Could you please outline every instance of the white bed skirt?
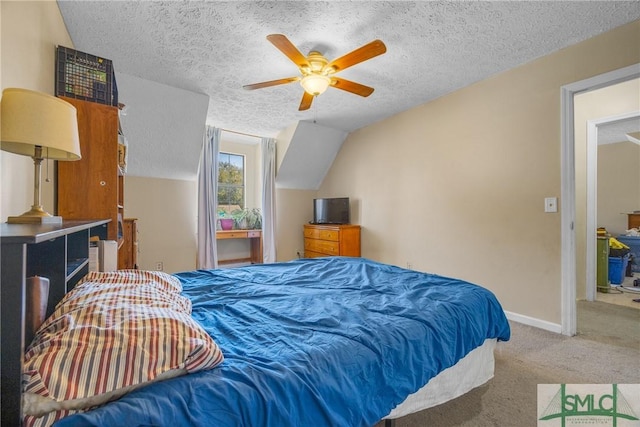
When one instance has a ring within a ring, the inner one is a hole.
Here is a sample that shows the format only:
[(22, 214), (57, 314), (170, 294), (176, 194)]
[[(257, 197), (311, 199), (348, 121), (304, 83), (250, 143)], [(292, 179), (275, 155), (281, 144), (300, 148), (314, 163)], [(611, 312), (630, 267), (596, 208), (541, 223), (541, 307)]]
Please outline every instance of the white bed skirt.
[(443, 371), (433, 378), (423, 387), (416, 392), (408, 396), (406, 400), (391, 411), (384, 419), (392, 419), (397, 418), (435, 406), (453, 399), (462, 395), (474, 388), (483, 384), (493, 377), (495, 362), (494, 355), (497, 339), (487, 339), (482, 345), (474, 349), (453, 366)]

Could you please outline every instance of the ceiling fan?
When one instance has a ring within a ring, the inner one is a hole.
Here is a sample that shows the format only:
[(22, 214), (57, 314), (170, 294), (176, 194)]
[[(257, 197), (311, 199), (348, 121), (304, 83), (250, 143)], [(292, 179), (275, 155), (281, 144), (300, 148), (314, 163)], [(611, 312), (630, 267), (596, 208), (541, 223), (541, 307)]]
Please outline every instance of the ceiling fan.
[(335, 76), (334, 74), (347, 68), (382, 54), (386, 52), (386, 45), (380, 40), (375, 40), (339, 58), (329, 61), (320, 53), (316, 51), (312, 51), (305, 57), (286, 36), (279, 34), (272, 34), (267, 36), (268, 40), (298, 66), (301, 76), (291, 77), (270, 81), (252, 84), (243, 86), (244, 89), (252, 90), (299, 81), (305, 90), (299, 107), (300, 111), (309, 109), (314, 97), (321, 94), (330, 86), (358, 95), (366, 97), (373, 93), (374, 89), (370, 87)]

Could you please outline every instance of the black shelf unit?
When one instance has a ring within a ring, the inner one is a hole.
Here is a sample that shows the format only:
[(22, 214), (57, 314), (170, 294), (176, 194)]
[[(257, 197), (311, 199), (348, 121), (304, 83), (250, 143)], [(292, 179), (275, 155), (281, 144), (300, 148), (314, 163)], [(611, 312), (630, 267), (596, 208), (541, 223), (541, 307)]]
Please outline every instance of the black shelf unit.
[(1, 244), (0, 261), (0, 286), (1, 312), (0, 317), (1, 351), (1, 425), (14, 426), (21, 425), (22, 389), (21, 381), (25, 344), (25, 286), (27, 277), (40, 276), (48, 278), (50, 284), (47, 311), (47, 317), (52, 313), (56, 305), (77, 283), (89, 270), (89, 237), (99, 231), (110, 219), (104, 220), (64, 221), (62, 225), (16, 224), (0, 223), (0, 240)]

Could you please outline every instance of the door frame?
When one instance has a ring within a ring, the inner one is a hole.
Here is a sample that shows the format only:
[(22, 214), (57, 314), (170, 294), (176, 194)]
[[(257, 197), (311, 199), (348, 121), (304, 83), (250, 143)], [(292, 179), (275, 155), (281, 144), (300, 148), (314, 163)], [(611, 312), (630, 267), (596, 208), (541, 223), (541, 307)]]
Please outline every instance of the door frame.
[(571, 336), (575, 335), (577, 330), (576, 283), (575, 213), (576, 202), (575, 197), (575, 143), (574, 120), (574, 94), (594, 90), (640, 77), (640, 63), (562, 86), (561, 91), (561, 198), (563, 205), (561, 212), (561, 334)]
[(587, 165), (586, 224), (587, 228), (586, 233), (586, 297), (587, 301), (595, 301), (597, 288), (596, 280), (597, 270), (596, 256), (597, 236), (597, 202), (598, 198), (597, 185), (598, 155), (598, 127), (607, 124), (632, 118), (640, 117), (640, 110), (600, 118), (587, 121)]

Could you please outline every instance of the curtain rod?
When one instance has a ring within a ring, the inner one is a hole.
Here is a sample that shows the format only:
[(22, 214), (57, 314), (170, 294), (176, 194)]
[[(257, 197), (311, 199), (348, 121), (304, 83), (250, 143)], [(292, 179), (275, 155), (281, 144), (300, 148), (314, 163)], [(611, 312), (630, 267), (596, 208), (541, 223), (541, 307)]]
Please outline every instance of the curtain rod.
[(221, 131), (237, 134), (246, 136), (250, 137), (261, 138), (259, 139), (264, 138), (264, 137), (252, 134), (250, 134), (242, 132), (230, 130), (222, 128), (221, 127)]

